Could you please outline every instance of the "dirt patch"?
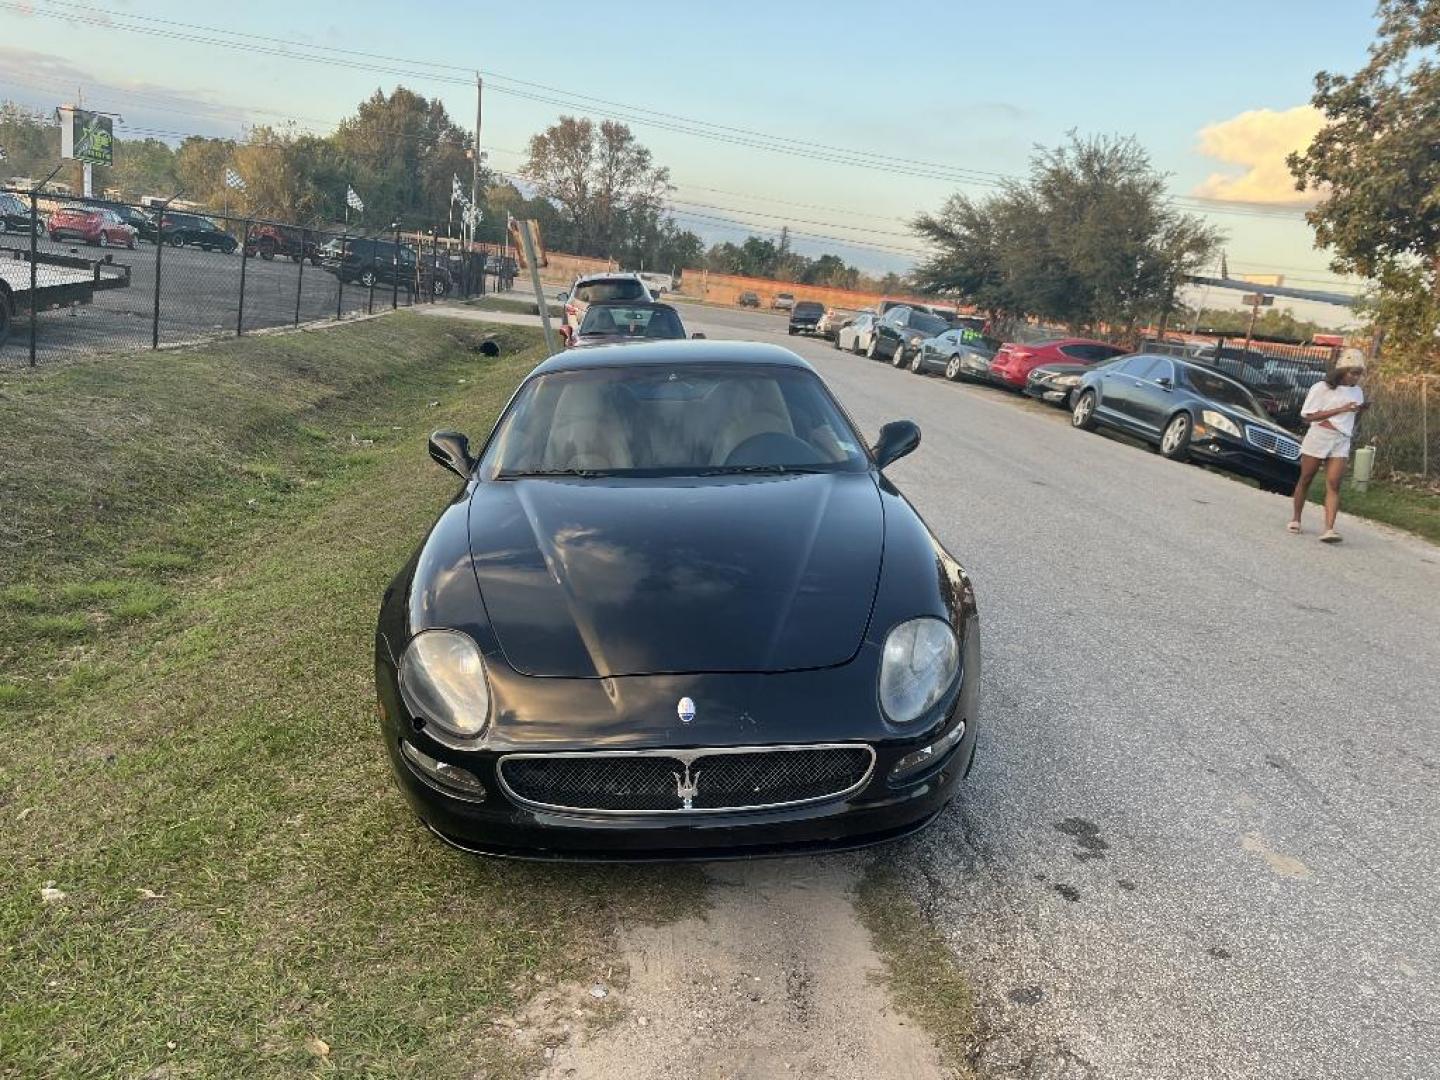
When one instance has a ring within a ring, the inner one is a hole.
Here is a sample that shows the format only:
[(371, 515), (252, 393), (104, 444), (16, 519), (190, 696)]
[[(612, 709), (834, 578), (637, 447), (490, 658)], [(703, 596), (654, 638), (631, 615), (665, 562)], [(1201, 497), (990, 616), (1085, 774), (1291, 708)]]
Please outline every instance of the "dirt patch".
[(607, 1002), (620, 1006), (620, 1020), (602, 1030), (571, 1022), (563, 1042), (549, 1049), (542, 1076), (567, 1080), (670, 1080), (752, 1080), (787, 1076), (866, 1080), (880, 1075), (920, 1079), (950, 1077), (930, 1036), (896, 1009), (878, 977), (885, 968), (851, 902), (860, 874), (852, 860), (836, 858), (717, 864), (708, 867), (712, 904), (707, 914), (659, 927), (639, 927), (623, 931), (620, 944), (626, 975), (606, 988)]

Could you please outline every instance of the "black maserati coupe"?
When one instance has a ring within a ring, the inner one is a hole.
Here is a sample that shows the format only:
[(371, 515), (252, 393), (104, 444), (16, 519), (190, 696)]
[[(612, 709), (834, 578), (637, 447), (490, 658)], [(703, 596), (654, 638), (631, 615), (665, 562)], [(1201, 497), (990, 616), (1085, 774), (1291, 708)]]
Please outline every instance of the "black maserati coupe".
[(531, 858), (628, 859), (711, 858), (852, 847), (899, 837), (924, 827), (943, 809), (974, 758), (980, 657), (975, 597), (969, 579), (881, 470), (919, 445), (920, 430), (907, 420), (886, 424), (870, 448), (812, 368), (788, 349), (751, 343), (678, 341), (569, 350), (540, 364), (527, 376), (478, 451), (458, 432), (432, 434), (429, 454), (464, 484), (384, 595), (375, 644), (378, 703), (384, 741), (402, 792), (426, 825), (442, 839), (466, 851)]

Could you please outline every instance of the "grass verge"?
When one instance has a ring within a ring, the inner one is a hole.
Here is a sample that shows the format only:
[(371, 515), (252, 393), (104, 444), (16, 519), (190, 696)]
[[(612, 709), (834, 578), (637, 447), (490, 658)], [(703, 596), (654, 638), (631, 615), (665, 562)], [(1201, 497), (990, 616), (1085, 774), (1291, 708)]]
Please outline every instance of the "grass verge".
[(946, 1064), (962, 1078), (973, 1078), (979, 1049), (978, 1016), (973, 994), (953, 961), (949, 945), (915, 904), (895, 872), (877, 858), (868, 863), (856, 890), (856, 909), (885, 965), (884, 981), (897, 1006), (932, 1035)]
[[(1440, 544), (1440, 496), (1416, 488), (1374, 480), (1365, 491), (1357, 490), (1348, 474), (1341, 487), (1341, 515), (1351, 515), (1377, 521), (1418, 535), (1433, 543)], [(1325, 489), (1323, 479), (1317, 478), (1310, 491), (1309, 502), (1323, 504)]]
[[(467, 306), (484, 310), (539, 316), (539, 305), (533, 298), (523, 299), (487, 295), (470, 301)], [(549, 304), (549, 315), (553, 318), (560, 318), (563, 314), (563, 305)]]
[[(552, 868), (474, 860), (442, 848), (416, 825), (392, 786), (374, 728), (370, 649), (379, 594), (455, 486), (424, 454), (424, 433), (446, 425), (482, 434), (540, 350), (535, 332), (399, 314), (359, 324), (23, 373), (0, 383), (0, 451), (5, 512), (0, 528), (0, 694), (6, 746), (0, 782), (0, 1077), (290, 1077), (331, 1071), (354, 1076), (506, 1076), (529, 1067), (496, 1021), (540, 986), (602, 971), (616, 919), (668, 919), (700, 902), (701, 880), (695, 871)], [(488, 331), (502, 344), (501, 359), (482, 358), (475, 348)]]

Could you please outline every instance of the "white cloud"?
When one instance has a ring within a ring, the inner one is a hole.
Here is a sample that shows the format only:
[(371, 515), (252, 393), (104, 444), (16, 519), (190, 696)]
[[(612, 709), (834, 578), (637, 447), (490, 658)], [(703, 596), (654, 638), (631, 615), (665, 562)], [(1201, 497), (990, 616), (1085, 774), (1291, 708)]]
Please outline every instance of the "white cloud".
[(1266, 109), (1251, 110), (1204, 128), (1199, 132), (1197, 148), (1200, 153), (1241, 169), (1214, 173), (1194, 189), (1194, 195), (1219, 201), (1298, 206), (1311, 205), (1316, 201), (1316, 194), (1297, 191), (1285, 160), (1287, 154), (1307, 148), (1323, 125), (1323, 116), (1308, 104), (1281, 111)]

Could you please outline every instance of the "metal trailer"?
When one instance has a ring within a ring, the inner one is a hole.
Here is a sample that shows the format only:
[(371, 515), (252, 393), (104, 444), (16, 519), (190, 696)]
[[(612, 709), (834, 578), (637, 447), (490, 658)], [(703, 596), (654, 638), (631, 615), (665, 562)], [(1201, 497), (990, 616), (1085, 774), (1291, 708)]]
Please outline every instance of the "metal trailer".
[(114, 263), (109, 255), (96, 261), (76, 256), (46, 253), (33, 253), (29, 250), (0, 247), (0, 348), (6, 344), (18, 318), (43, 311), (69, 308), (93, 302), (95, 292), (130, 287), (131, 271), (128, 265)]

